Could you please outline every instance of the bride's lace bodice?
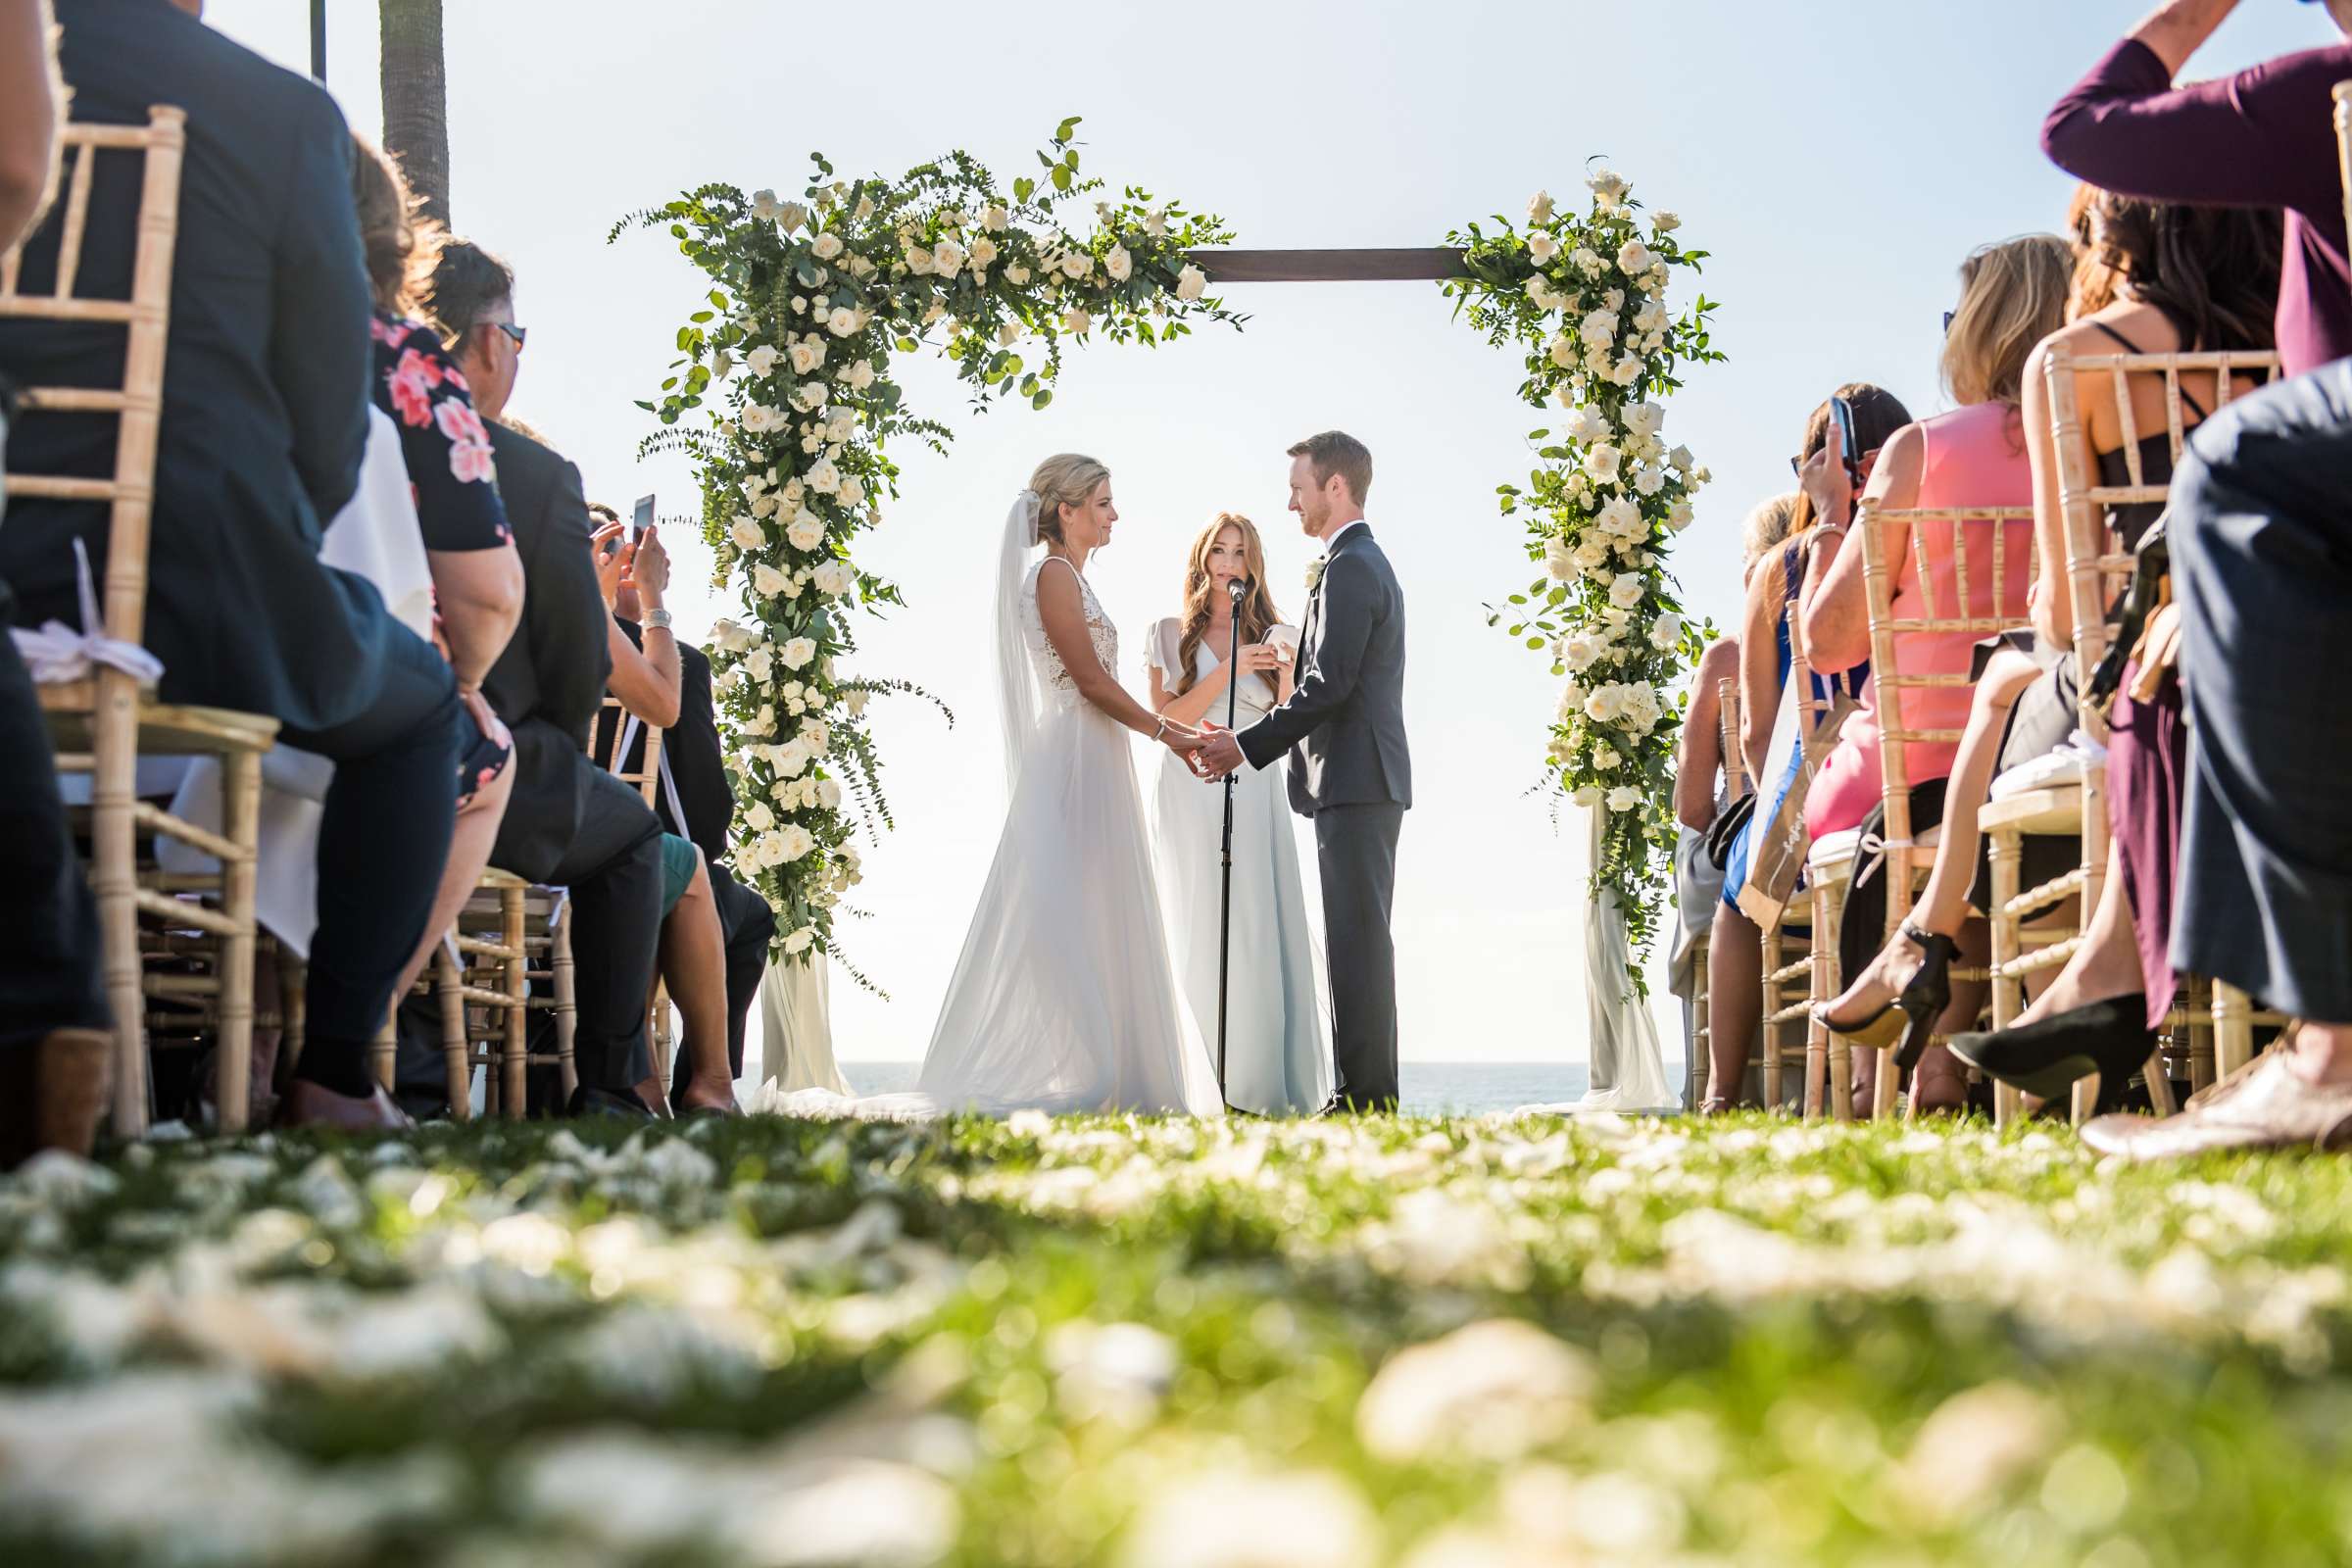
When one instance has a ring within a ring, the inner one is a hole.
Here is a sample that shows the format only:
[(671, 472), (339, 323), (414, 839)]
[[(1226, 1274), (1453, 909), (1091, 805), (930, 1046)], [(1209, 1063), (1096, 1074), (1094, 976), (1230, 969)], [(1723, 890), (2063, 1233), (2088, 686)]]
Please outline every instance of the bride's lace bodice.
[[(1021, 593), (1021, 612), (1024, 637), (1038, 679), (1048, 701), (1061, 709), (1073, 708), (1082, 701), (1077, 684), (1045, 632), (1038, 603), (1039, 574), (1057, 557), (1048, 557), (1031, 566)], [(1079, 582), (1083, 608), (1095, 655), (1102, 669), (1115, 677), (1118, 665), (1118, 634), (1084, 576), (1065, 564), (1055, 569), (1068, 569)]]

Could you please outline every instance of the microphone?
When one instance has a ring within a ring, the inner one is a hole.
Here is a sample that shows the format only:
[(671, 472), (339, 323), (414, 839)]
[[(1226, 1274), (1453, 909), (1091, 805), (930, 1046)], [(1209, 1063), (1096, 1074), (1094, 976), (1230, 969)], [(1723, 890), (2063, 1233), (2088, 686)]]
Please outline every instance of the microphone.
[(1227, 586), (1230, 599), (1238, 607), (1243, 601), (1250, 588), (1250, 580), (1247, 578), (1230, 579)]

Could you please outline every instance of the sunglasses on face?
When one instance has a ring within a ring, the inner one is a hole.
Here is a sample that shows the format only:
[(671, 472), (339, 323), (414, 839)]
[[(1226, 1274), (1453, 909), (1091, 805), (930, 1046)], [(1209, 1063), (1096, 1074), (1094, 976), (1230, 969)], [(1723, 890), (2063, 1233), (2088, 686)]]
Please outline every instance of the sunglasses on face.
[(518, 353), (524, 348), (528, 329), (512, 322), (491, 322), (490, 324), (510, 338)]
[(1942, 315), (1942, 330), (1947, 337), (1956, 318), (1956, 311), (1946, 310)]

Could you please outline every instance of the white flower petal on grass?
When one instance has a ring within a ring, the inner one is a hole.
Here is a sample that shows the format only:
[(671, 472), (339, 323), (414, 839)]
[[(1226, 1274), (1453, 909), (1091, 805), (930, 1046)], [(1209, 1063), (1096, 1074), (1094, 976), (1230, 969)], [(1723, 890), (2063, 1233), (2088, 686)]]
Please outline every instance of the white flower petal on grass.
[(1128, 1568), (1358, 1568), (1380, 1557), (1380, 1531), (1370, 1507), (1352, 1484), (1337, 1474), (1318, 1471), (1276, 1472), (1237, 1469), (1198, 1473), (1162, 1487), (1131, 1526), (1120, 1561)]
[(1517, 1319), (1489, 1319), (1396, 1353), (1383, 1366), (1358, 1402), (1355, 1424), (1359, 1440), (1374, 1456), (1397, 1464), (1440, 1461), (1455, 1455), (1489, 1461), (1510, 1459), (1560, 1438), (1586, 1420), (1598, 1380), (1586, 1355), (1538, 1327)]

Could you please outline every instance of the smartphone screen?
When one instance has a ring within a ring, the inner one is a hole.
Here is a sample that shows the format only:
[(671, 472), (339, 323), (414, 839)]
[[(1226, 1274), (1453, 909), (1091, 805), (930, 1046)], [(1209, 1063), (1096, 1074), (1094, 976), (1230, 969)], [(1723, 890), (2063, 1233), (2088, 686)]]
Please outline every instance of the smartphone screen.
[(1860, 478), (1860, 466), (1863, 455), (1856, 434), (1851, 404), (1841, 396), (1831, 399), (1831, 414), (1838, 433), (1844, 464), (1850, 476), (1859, 484)]
[(628, 535), (633, 541), (655, 522), (655, 497), (649, 494), (638, 499), (635, 504), (633, 519), (628, 530)]

